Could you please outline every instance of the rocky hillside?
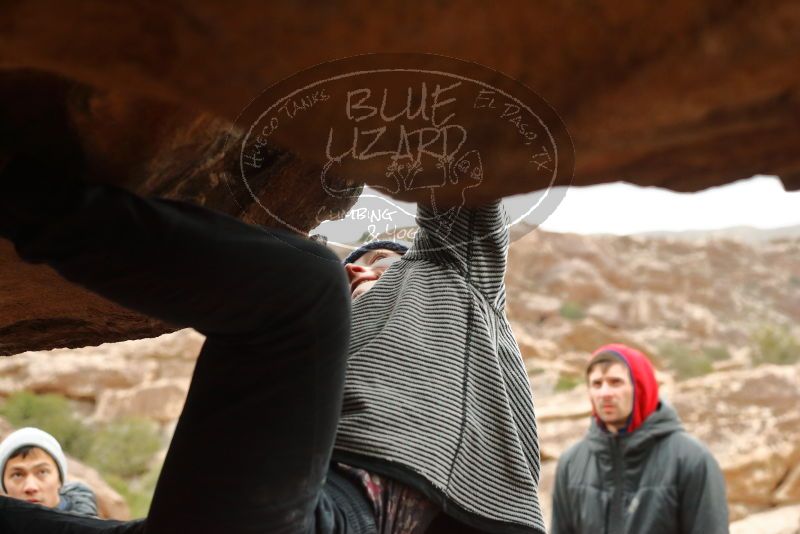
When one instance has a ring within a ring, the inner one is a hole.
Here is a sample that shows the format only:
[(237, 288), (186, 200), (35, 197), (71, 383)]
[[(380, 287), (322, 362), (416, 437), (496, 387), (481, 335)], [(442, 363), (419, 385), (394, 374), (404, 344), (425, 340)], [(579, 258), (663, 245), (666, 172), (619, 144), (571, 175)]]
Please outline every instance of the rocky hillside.
[[(800, 263), (800, 239), (775, 240), (759, 244), (747, 244), (742, 240), (688, 240), (563, 234), (532, 232), (516, 242), (510, 252), (508, 278), (508, 313), (530, 373), (536, 399), (544, 460), (543, 490), (548, 494), (558, 455), (586, 432), (590, 407), (581, 383), (587, 353), (608, 342), (621, 342), (641, 348), (656, 361), (665, 396), (675, 405), (689, 430), (708, 444), (721, 464), (727, 479), (732, 520), (778, 506), (800, 502), (800, 408)], [(787, 520), (800, 530), (800, 516), (796, 508), (786, 508)]]
[(788, 363), (800, 331), (800, 239), (774, 240), (759, 246), (731, 240), (711, 240), (704, 242), (532, 232), (512, 245), (507, 279), (509, 316), (534, 377), (541, 372), (546, 376), (534, 379), (540, 394), (549, 392), (558, 384), (552, 370), (563, 376), (581, 375), (585, 353), (608, 341), (622, 341), (644, 349), (658, 360), (663, 369), (679, 379), (705, 374), (713, 369), (747, 368), (754, 363)]
[[(607, 342), (624, 342), (641, 348), (656, 360), (664, 395), (676, 406), (688, 430), (708, 444), (723, 468), (727, 480), (734, 532), (750, 532), (748, 525), (764, 525), (761, 534), (797, 532), (800, 525), (800, 326), (800, 239), (786, 239), (757, 244), (717, 239), (690, 242), (642, 237), (581, 236), (536, 231), (514, 242), (509, 256), (508, 313), (528, 368), (535, 396), (544, 464), (542, 484), (546, 509), (557, 457), (572, 443), (581, 437), (588, 425), (589, 406), (582, 385), (583, 366), (590, 351)], [(130, 416), (144, 417), (159, 423), (165, 444), (181, 408), (202, 337), (190, 330), (164, 336), (82, 349), (27, 353), (0, 360), (0, 396), (7, 397), (21, 390), (65, 395), (85, 421), (102, 423)]]

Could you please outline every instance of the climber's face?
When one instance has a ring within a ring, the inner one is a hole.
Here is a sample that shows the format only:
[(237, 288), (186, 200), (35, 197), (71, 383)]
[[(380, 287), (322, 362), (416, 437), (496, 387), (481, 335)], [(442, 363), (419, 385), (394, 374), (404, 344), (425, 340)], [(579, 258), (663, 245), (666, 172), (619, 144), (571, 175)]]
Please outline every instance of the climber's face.
[(60, 502), (59, 491), (61, 485), (60, 474), (55, 462), (49, 454), (37, 446), (24, 453), (9, 459), (6, 463), (3, 474), (3, 480), (8, 496), (18, 499), (52, 508), (56, 507)]
[(622, 363), (615, 363), (605, 366), (598, 364), (593, 367), (588, 377), (589, 394), (597, 417), (605, 423), (607, 429), (615, 434), (622, 428), (626, 426), (628, 418), (633, 410), (634, 387), (630, 377), (630, 372), (627, 366)]
[(352, 300), (364, 294), (371, 289), (389, 267), (403, 256), (400, 253), (386, 249), (376, 249), (367, 252), (355, 261), (344, 266), (349, 280)]

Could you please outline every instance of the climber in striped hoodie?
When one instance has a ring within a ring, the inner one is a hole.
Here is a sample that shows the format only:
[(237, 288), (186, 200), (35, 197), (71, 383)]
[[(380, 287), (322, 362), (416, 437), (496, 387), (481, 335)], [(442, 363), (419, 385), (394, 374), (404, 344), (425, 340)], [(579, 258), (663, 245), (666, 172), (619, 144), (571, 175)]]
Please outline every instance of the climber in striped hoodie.
[[(0, 531), (11, 534), (110, 533), (380, 533), (452, 532), (544, 533), (538, 495), (539, 453), (531, 392), (521, 357), (505, 315), (504, 273), (508, 246), (507, 218), (499, 201), (475, 208), (459, 207), (440, 213), (422, 203), (418, 210), (419, 231), (409, 251), (375, 248), (342, 267), (340, 259), (324, 247), (292, 232), (253, 226), (226, 215), (180, 201), (143, 198), (117, 187), (85, 183), (80, 158), (41, 157), (34, 146), (20, 145), (9, 122), (0, 121), (0, 146), (10, 147), (0, 161), (0, 236), (11, 240), (22, 260), (49, 265), (64, 278), (128, 308), (178, 327), (193, 327), (206, 336), (182, 414), (178, 421), (147, 518), (123, 523), (74, 516), (0, 496)], [(59, 149), (70, 153), (68, 135)]]

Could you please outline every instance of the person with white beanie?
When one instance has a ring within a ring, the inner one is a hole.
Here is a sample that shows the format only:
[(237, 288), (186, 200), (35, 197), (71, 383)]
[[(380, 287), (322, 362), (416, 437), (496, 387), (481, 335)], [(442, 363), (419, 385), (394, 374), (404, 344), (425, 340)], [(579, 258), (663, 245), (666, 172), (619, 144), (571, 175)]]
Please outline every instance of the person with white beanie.
[(91, 489), (79, 482), (67, 483), (67, 462), (66, 457), (58, 441), (50, 434), (37, 428), (27, 427), (13, 432), (0, 443), (0, 484), (4, 493), (13, 498), (55, 509), (93, 517), (98, 515), (95, 495)]

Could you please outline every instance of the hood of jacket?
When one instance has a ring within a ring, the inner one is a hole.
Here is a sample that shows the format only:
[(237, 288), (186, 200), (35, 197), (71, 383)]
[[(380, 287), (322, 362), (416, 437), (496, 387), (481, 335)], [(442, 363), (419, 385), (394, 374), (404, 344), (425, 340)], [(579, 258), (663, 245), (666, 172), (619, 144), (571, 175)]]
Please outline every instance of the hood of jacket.
[(81, 515), (96, 517), (98, 516), (98, 508), (95, 494), (89, 487), (82, 483), (78, 482), (71, 482), (63, 485), (59, 491), (60, 499), (57, 509)]

